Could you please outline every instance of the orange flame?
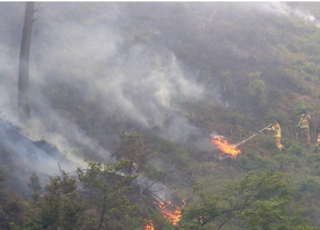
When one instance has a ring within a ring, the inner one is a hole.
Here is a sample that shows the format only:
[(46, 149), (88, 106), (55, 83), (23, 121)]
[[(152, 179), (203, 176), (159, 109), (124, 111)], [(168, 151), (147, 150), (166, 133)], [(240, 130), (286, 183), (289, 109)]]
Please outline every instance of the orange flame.
[(169, 201), (167, 202), (160, 202), (157, 204), (160, 209), (160, 210), (164, 216), (164, 218), (168, 221), (173, 223), (173, 226), (178, 226), (178, 223), (181, 219), (182, 215), (179, 207), (177, 205), (175, 209), (176, 210), (168, 210), (170, 209), (166, 206), (171, 206), (171, 202)]
[(151, 221), (145, 226), (145, 230), (155, 230), (155, 229)]
[[(168, 222), (172, 222), (173, 226), (178, 227), (178, 222), (181, 220), (182, 216), (181, 212), (179, 207), (177, 205), (175, 208), (172, 206), (170, 201), (166, 202), (162, 202), (156, 203), (164, 217)], [(149, 222), (146, 226), (145, 224), (145, 230), (155, 230), (155, 229), (152, 222), (150, 220)], [(182, 200), (184, 204), (182, 207), (184, 207), (186, 204), (187, 203), (183, 200)], [(173, 209), (175, 210), (172, 210)]]
[(212, 139), (211, 143), (212, 143), (218, 146), (216, 147), (221, 150), (224, 153), (231, 155), (232, 158), (234, 158), (239, 154), (241, 153), (241, 150), (237, 149), (238, 148), (234, 145), (228, 144), (228, 141), (222, 138), (221, 136), (217, 135), (218, 136), (213, 136)]

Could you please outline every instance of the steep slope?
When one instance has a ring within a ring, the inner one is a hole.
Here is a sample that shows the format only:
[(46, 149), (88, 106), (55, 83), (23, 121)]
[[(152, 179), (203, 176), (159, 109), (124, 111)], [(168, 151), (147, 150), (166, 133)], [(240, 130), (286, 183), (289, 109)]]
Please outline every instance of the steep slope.
[[(320, 198), (316, 192), (320, 185), (318, 155), (300, 145), (294, 131), (302, 112), (306, 110), (311, 114), (310, 128), (313, 148), (319, 124), (319, 46), (320, 30), (318, 22), (320, 4), (314, 3), (191, 3), (149, 3), (40, 3), (39, 18), (34, 25), (30, 69), (32, 120), (26, 130), (39, 139), (44, 139), (55, 145), (77, 165), (84, 158), (96, 161), (107, 161), (111, 155), (118, 159), (126, 157), (138, 164), (138, 171), (146, 176), (149, 184), (158, 179), (171, 189), (168, 196), (175, 203), (192, 198), (192, 185), (202, 182), (206, 192), (219, 191), (226, 183), (240, 179), (249, 171), (283, 171), (293, 178), (301, 193), (311, 192), (310, 202), (319, 207)], [(1, 57), (1, 110), (15, 119), (16, 103), (16, 77), (21, 25), (24, 4), (19, 3), (1, 3), (1, 34), (8, 35), (0, 39)], [(234, 167), (227, 161), (218, 161), (216, 147), (210, 144), (210, 133), (224, 135), (232, 143), (237, 143), (271, 123), (275, 118), (279, 120), (282, 128), (282, 141), (287, 151), (279, 155), (270, 135), (264, 132), (241, 147), (242, 153), (232, 161)], [(311, 217), (314, 225), (320, 226), (316, 210), (311, 208), (304, 214)]]

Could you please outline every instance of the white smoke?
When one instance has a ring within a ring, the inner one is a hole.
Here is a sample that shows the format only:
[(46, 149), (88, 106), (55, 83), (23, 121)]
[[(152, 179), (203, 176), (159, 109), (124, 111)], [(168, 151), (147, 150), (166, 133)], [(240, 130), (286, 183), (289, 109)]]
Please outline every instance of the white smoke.
[(315, 25), (319, 28), (320, 26), (320, 21), (312, 14), (307, 10), (299, 6), (300, 7), (291, 7), (286, 4), (287, 3), (279, 2), (271, 2), (269, 3), (260, 3), (261, 5), (259, 6), (264, 5), (259, 9), (263, 9), (267, 11), (268, 12), (276, 13), (280, 15), (289, 16), (287, 17), (292, 16), (300, 18), (307, 22), (313, 23)]
[[(40, 89), (45, 87), (54, 92), (59, 92), (59, 89), (53, 88), (53, 82), (63, 82), (71, 86), (81, 94), (86, 102), (91, 102), (99, 106), (108, 120), (114, 113), (123, 121), (134, 121), (146, 128), (155, 125), (159, 126), (162, 131), (163, 138), (178, 141), (187, 141), (190, 134), (198, 130), (191, 125), (177, 106), (174, 99), (179, 96), (201, 99), (203, 88), (191, 79), (190, 73), (185, 71), (173, 53), (165, 48), (152, 48), (146, 44), (139, 44), (128, 47), (128, 44), (135, 43), (135, 38), (131, 33), (123, 34), (117, 29), (119, 17), (123, 14), (116, 13), (106, 14), (107, 19), (100, 15), (78, 15), (76, 11), (80, 5), (71, 4), (40, 3), (41, 8), (38, 14), (39, 18), (33, 25), (30, 62), (30, 92), (32, 111), (28, 126), (18, 123), (17, 114), (17, 78), (20, 42), (22, 31), (24, 8), (24, 4), (18, 4), (15, 11), (19, 16), (19, 26), (14, 30), (10, 25), (15, 22), (13, 17), (1, 21), (1, 25), (12, 30), (10, 36), (14, 37), (15, 49), (9, 48), (1, 49), (0, 55), (2, 76), (0, 90), (0, 101), (1, 111), (14, 122), (22, 128), (24, 132), (29, 134), (31, 139), (39, 140), (43, 139), (53, 144), (76, 166), (84, 167), (83, 154), (73, 144), (81, 144), (107, 161), (110, 154), (107, 150), (101, 149), (98, 143), (93, 143), (86, 134), (71, 118), (63, 115), (63, 111), (56, 111), (49, 103), (47, 92), (42, 93)], [(56, 168), (56, 162), (47, 157), (47, 162), (41, 160), (41, 168)], [(61, 15), (56, 21), (52, 21), (53, 15)], [(8, 42), (0, 39), (0, 48)], [(121, 6), (117, 6), (117, 12), (122, 12)], [(104, 6), (109, 9), (110, 4)], [(5, 5), (11, 9), (11, 5)]]

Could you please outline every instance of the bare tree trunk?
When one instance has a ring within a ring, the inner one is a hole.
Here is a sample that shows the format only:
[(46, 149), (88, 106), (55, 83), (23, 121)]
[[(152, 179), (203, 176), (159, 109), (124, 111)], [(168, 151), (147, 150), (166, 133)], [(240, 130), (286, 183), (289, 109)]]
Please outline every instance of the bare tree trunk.
[(30, 50), (32, 30), (32, 26), (34, 21), (33, 19), (33, 15), (35, 11), (34, 8), (34, 2), (27, 2), (26, 5), (24, 23), (22, 37), (20, 53), (19, 68), (18, 94), (18, 108), (19, 116), (20, 120), (24, 120), (24, 121), (28, 119), (30, 115), (30, 110), (29, 87), (29, 62)]

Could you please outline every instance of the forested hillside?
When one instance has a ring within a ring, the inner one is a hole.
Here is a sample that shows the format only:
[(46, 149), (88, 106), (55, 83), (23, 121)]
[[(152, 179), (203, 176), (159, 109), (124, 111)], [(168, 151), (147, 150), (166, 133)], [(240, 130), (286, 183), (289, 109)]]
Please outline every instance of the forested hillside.
[[(195, 230), (199, 229), (252, 230), (297, 230), (320, 229), (320, 152), (315, 151), (320, 124), (320, 3), (312, 2), (271, 3), (185, 2), (68, 2), (36, 2), (32, 32), (29, 67), (30, 118), (23, 122), (18, 115), (18, 81), (19, 57), (26, 3), (14, 2), (0, 2), (0, 230), (92, 230), (139, 230)], [(264, 130), (245, 143), (241, 142), (275, 121), (279, 121), (282, 133), (281, 141), (286, 151), (279, 151), (271, 131)], [(311, 145), (303, 145), (297, 125), (303, 113), (309, 114)], [(218, 138), (228, 142), (227, 147), (234, 148), (237, 143), (238, 156), (232, 156), (212, 142)]]

